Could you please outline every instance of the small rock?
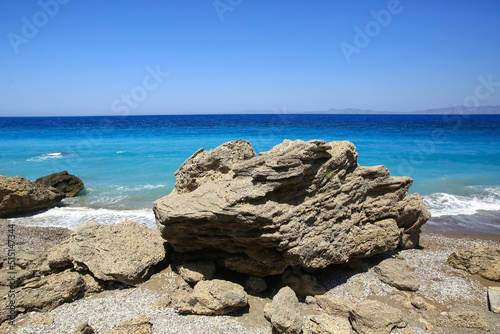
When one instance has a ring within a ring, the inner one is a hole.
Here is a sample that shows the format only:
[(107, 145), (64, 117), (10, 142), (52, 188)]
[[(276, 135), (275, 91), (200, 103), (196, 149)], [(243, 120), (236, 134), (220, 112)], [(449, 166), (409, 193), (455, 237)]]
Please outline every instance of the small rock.
[(404, 260), (392, 259), (386, 259), (373, 268), (378, 275), (380, 280), (385, 283), (390, 285), (400, 290), (415, 291), (419, 290), (420, 283), (418, 279), (415, 275), (414, 268), (409, 266)]
[(201, 281), (196, 284), (192, 292), (186, 295), (185, 299), (175, 301), (179, 304), (173, 306), (179, 314), (217, 315), (223, 315), (240, 309), (248, 305), (248, 296), (241, 285), (227, 281), (214, 279), (210, 281)]
[(411, 301), (411, 305), (417, 309), (420, 310), (425, 310), (427, 309), (427, 305), (425, 301), (422, 297), (417, 296)]
[(317, 304), (315, 297), (311, 296), (307, 296), (305, 299), (305, 303), (309, 305), (313, 305)]
[(472, 328), (486, 331), (490, 331), (489, 325), (485, 317), (480, 313), (465, 309), (459, 309), (448, 312), (444, 312), (438, 320), (438, 325), (444, 327)]
[(67, 197), (73, 197), (77, 194), (84, 189), (84, 184), (82, 180), (75, 176), (70, 174), (66, 171), (62, 171), (62, 172), (50, 174), (50, 175), (39, 178), (34, 182), (48, 187), (52, 187), (56, 189)]
[(372, 300), (364, 300), (355, 306), (353, 310), (350, 312), (352, 327), (360, 334), (385, 334), (390, 333), (393, 328), (404, 326), (403, 317), (403, 312), (400, 310), (389, 306), (380, 302)]
[(382, 288), (377, 285), (373, 284), (371, 286), (370, 284), (370, 289), (372, 293), (376, 295), (377, 294), (381, 293), (382, 292)]
[(95, 332), (93, 328), (87, 323), (83, 323), (76, 326), (75, 329), (73, 333), (76, 334), (94, 334)]
[(152, 334), (152, 324), (149, 318), (143, 315), (140, 317), (124, 321), (117, 326), (116, 326), (111, 330), (110, 334)]
[(299, 271), (293, 270), (287, 270), (282, 276), (282, 281), (288, 286), (295, 292), (298, 297), (304, 298), (307, 296), (323, 295), (326, 291), (325, 288), (317, 283), (317, 278), (311, 275), (303, 273)]
[(30, 320), (29, 321), (35, 324), (48, 325), (53, 323), (54, 322), (54, 318), (50, 315), (46, 313), (43, 313), (35, 312), (30, 316)]
[(289, 287), (284, 287), (274, 296), (269, 308), (269, 317), (274, 333), (298, 334), (302, 332), (302, 318), (300, 314), (300, 309), (298, 300), (294, 291)]
[(352, 334), (352, 328), (348, 318), (339, 317), (335, 317), (327, 315), (311, 315), (313, 316), (308, 316), (305, 322), (303, 332), (305, 334)]
[(268, 287), (266, 282), (263, 278), (254, 276), (251, 276), (246, 280), (245, 287), (248, 291), (256, 293), (261, 293), (268, 289), (266, 288)]
[(488, 298), (490, 311), (491, 311), (495, 313), (500, 313), (500, 287), (488, 287)]
[(487, 279), (495, 281), (500, 281), (500, 247), (490, 247), (477, 245), (452, 253), (448, 258), (447, 263), (455, 268), (465, 270), (471, 274), (475, 275), (479, 275)]
[(355, 279), (351, 284), (347, 286), (346, 291), (348, 294), (357, 299), (361, 299), (363, 296), (365, 292), (365, 286), (359, 279)]
[(334, 316), (348, 318), (352, 309), (353, 309), (354, 305), (350, 300), (344, 297), (337, 297), (329, 295), (320, 295), (315, 297), (316, 303), (328, 314)]
[(197, 283), (203, 280), (211, 280), (214, 278), (216, 269), (214, 262), (187, 262), (177, 266), (179, 273), (184, 280), (189, 283)]

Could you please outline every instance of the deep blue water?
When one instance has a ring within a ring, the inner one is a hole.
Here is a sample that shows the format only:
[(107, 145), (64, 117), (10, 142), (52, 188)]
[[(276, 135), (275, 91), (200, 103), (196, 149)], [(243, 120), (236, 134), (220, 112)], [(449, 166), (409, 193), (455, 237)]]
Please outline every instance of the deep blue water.
[[(435, 115), (430, 116), (406, 115), (305, 115), (272, 114), (268, 115), (218, 115), (28, 118), (0, 118), (0, 174), (8, 176), (20, 175), (32, 179), (65, 169), (85, 180), (86, 189), (80, 196), (65, 201), (65, 207), (53, 209), (35, 216), (18, 219), (18, 223), (75, 227), (90, 219), (105, 222), (134, 218), (150, 226), (155, 224), (150, 208), (154, 200), (168, 194), (175, 184), (174, 172), (197, 148), (211, 149), (227, 141), (241, 138), (250, 141), (257, 152), (268, 150), (285, 139), (297, 139), (350, 140), (357, 146), (360, 165), (386, 165), (393, 175), (407, 175), (415, 180), (410, 192), (424, 194), (426, 202), (434, 217), (451, 217), (461, 214), (471, 215), (485, 210), (500, 211), (500, 115), (451, 116)], [(476, 224), (482, 231), (500, 234), (500, 221), (493, 219), (485, 223), (471, 217), (469, 224)]]

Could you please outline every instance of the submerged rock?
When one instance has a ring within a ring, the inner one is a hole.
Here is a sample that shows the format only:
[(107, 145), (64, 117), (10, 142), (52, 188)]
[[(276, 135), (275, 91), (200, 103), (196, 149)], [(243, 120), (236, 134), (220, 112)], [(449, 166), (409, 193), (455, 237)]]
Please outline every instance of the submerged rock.
[(157, 231), (135, 222), (125, 221), (117, 224), (103, 225), (94, 222), (90, 222), (74, 230), (70, 238), (49, 250), (48, 261), (49, 266), (54, 269), (73, 267), (77, 270), (82, 271), (88, 270), (97, 278), (104, 281), (116, 281), (132, 285), (137, 284), (149, 276), (151, 267), (162, 261), (165, 257), (164, 241)]
[(62, 172), (50, 174), (50, 175), (39, 178), (35, 181), (35, 183), (50, 187), (56, 188), (59, 192), (63, 193), (67, 197), (74, 197), (79, 192), (84, 189), (84, 184), (82, 180), (74, 175), (69, 174), (67, 171), (62, 171)]
[(354, 144), (346, 141), (338, 142), (288, 140), (257, 156), (249, 142), (238, 140), (226, 143), (210, 151), (197, 150), (176, 172), (177, 183), (173, 193), (154, 202), (153, 206), (159, 230), (177, 252), (197, 258), (217, 259), (228, 269), (256, 276), (265, 276), (283, 273), (288, 266), (300, 266), (308, 268), (323, 268), (331, 264), (348, 262), (350, 258), (364, 257), (398, 248), (411, 248), (418, 245), (421, 226), (429, 219), (430, 215), (419, 194), (406, 195), (413, 179), (406, 177), (392, 177), (384, 166), (362, 167), (357, 164), (357, 155)]
[(7, 177), (0, 175), (0, 217), (9, 217), (37, 211), (57, 206), (65, 196), (65, 195), (58, 191), (57, 189), (33, 182), (19, 176), (13, 177)]

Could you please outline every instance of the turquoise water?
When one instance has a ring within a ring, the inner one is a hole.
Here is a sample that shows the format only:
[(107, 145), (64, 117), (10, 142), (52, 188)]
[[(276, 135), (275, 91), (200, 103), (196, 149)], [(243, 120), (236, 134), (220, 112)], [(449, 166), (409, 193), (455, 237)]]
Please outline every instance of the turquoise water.
[[(410, 192), (423, 194), (427, 205), (439, 224), (474, 225), (474, 231), (500, 234), (500, 177), (500, 115), (479, 116), (313, 115), (272, 114), (268, 115), (221, 115), (37, 118), (0, 118), (0, 174), (8, 176), (20, 175), (32, 180), (57, 171), (66, 170), (80, 177), (86, 185), (86, 190), (75, 198), (65, 200), (63, 206), (32, 216), (15, 219), (21, 224), (76, 227), (90, 220), (106, 223), (132, 219), (154, 227), (154, 219), (151, 209), (153, 201), (169, 193), (175, 185), (174, 171), (198, 148), (211, 149), (227, 141), (241, 138), (250, 141), (257, 152), (268, 150), (285, 139), (297, 139), (350, 140), (357, 146), (360, 165), (386, 165), (393, 175), (407, 175), (415, 180)], [(489, 219), (479, 215), (487, 211)], [(464, 222), (464, 216), (472, 217)]]

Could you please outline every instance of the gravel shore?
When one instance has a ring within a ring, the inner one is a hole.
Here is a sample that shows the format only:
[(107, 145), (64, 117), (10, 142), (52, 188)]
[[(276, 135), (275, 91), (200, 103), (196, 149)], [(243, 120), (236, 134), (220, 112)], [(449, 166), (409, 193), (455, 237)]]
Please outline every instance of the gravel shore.
[[(402, 299), (406, 298), (404, 293), (381, 282), (371, 268), (387, 257), (404, 258), (408, 263), (416, 268), (416, 274), (422, 284), (417, 294), (440, 310), (448, 310), (456, 305), (466, 305), (479, 310), (487, 310), (486, 286), (500, 286), (499, 282), (487, 281), (448, 266), (445, 261), (452, 252), (476, 244), (500, 247), (500, 243), (485, 236), (481, 239), (477, 238), (450, 236), (425, 232), (421, 237), (421, 249), (398, 251), (378, 255), (349, 266), (335, 266), (312, 273), (318, 278), (318, 282), (327, 288), (327, 294), (347, 297), (354, 301), (360, 301), (371, 295), (375, 295), (383, 299), (398, 296)], [(151, 288), (152, 284), (146, 284), (132, 289), (106, 291), (69, 304), (65, 304), (52, 311), (44, 313), (33, 312), (19, 316), (16, 320), (16, 326), (2, 329), (6, 333), (73, 333), (75, 327), (82, 323), (89, 323), (97, 333), (106, 333), (123, 321), (144, 315), (150, 319), (154, 333), (271, 333), (270, 327), (261, 315), (262, 306), (268, 301), (261, 298), (250, 312), (255, 321), (249, 321), (249, 316), (185, 316), (176, 314), (172, 309), (158, 307), (154, 304), (165, 291), (159, 288)], [(16, 226), (16, 235), (19, 251), (38, 251), (58, 243), (70, 235), (70, 231), (65, 229)], [(500, 320), (498, 315), (486, 314), (491, 327), (491, 333), (500, 333)], [(410, 323), (409, 327), (416, 333), (433, 333), (425, 330), (424, 325)], [(0, 220), (1, 233), (6, 234), (7, 220)], [(474, 333), (474, 331), (453, 329), (448, 333)], [(0, 244), (3, 253), (6, 247), (5, 237)]]

